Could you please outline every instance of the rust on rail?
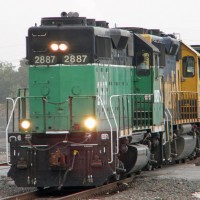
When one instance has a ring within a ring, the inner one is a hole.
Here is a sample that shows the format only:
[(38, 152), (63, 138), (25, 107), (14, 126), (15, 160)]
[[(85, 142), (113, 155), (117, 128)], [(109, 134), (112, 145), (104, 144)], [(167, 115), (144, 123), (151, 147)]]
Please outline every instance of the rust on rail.
[(16, 195), (9, 197), (7, 197), (0, 200), (33, 200), (37, 198), (38, 198), (38, 192), (36, 191), (31, 191), (33, 192), (29, 192)]

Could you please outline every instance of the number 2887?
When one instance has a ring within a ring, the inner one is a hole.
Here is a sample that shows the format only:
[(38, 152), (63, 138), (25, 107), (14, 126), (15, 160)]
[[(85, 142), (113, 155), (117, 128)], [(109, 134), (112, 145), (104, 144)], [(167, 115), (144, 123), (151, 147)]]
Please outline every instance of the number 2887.
[(87, 55), (75, 55), (69, 54), (71, 55), (64, 55), (63, 60), (63, 62), (67, 64), (70, 63), (86, 63), (87, 61), (87, 57), (88, 59)]
[(46, 56), (40, 55), (42, 56), (35, 56), (34, 59), (34, 63), (37, 64), (54, 64), (56, 61), (56, 57), (54, 56)]

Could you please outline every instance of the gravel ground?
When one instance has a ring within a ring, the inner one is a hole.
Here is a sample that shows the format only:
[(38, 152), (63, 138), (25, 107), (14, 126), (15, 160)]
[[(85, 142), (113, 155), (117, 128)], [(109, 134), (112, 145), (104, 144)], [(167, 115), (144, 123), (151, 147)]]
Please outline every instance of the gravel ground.
[(27, 192), (32, 190), (36, 188), (24, 188), (16, 187), (16, 186), (12, 180), (6, 176), (0, 176), (0, 199), (10, 196), (11, 196), (21, 193)]
[[(98, 199), (105, 200), (159, 200), (189, 200), (200, 199), (200, 178), (199, 176), (199, 180), (191, 180), (179, 178), (173, 178), (170, 176), (167, 178), (162, 178), (159, 176), (152, 176), (147, 173), (149, 172), (144, 172), (144, 174), (140, 176), (138, 176), (135, 180), (127, 189), (123, 191), (119, 191), (112, 195), (102, 197), (104, 198), (100, 198)], [(189, 161), (184, 165), (191, 164), (195, 164), (196, 166), (200, 166), (200, 158), (190, 161)]]
[[(148, 172), (144, 172), (134, 180), (134, 181), (126, 190), (120, 191), (114, 194), (109, 194), (94, 198), (97, 200), (123, 200), (121, 199), (128, 200), (189, 200), (200, 199), (200, 181), (176, 178), (161, 178), (158, 176), (151, 176)], [(0, 199), (8, 196), (13, 195), (20, 193), (30, 191), (36, 188), (18, 188), (14, 185), (13, 181), (5, 176), (0, 176)], [(200, 165), (200, 158), (196, 159), (187, 163), (192, 163), (196, 165)]]
[(183, 179), (161, 179), (149, 177), (140, 177), (126, 190), (115, 194), (108, 197), (104, 196), (104, 197), (99, 199), (110, 200), (162, 200), (188, 200), (197, 199), (199, 198), (195, 198), (193, 195), (196, 191), (196, 195), (199, 190), (200, 193), (200, 182), (194, 181), (190, 181)]

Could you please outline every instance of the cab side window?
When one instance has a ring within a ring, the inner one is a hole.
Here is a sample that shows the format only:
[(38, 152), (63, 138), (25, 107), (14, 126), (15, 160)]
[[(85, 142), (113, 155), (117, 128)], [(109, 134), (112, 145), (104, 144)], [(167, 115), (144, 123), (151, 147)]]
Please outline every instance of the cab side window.
[(183, 77), (193, 77), (195, 74), (195, 64), (194, 57), (190, 56), (187, 56), (183, 57), (182, 61), (183, 73)]
[(139, 52), (141, 53), (137, 53), (136, 56), (136, 72), (138, 76), (144, 76), (149, 75), (150, 63), (150, 56), (148, 52)]

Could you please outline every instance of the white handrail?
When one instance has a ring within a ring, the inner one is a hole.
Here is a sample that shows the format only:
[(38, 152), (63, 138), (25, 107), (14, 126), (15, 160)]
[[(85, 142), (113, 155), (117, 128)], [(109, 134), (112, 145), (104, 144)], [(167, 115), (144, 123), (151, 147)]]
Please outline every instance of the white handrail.
[(172, 128), (173, 119), (172, 115), (169, 109), (170, 108), (166, 108), (166, 109), (169, 114), (171, 122), (171, 133), (173, 136), (173, 126)]
[(110, 148), (111, 148), (110, 152), (111, 154), (111, 158), (109, 162), (107, 163), (111, 164), (113, 161), (113, 131), (111, 123), (108, 116), (105, 108), (102, 100), (100, 96), (96, 95), (96, 96), (100, 101), (102, 106), (107, 119), (109, 125), (111, 130), (111, 144)]
[(168, 141), (169, 141), (168, 135), (169, 133), (169, 126), (168, 128), (169, 124), (169, 121), (168, 123), (169, 119), (167, 113), (168, 112), (165, 112), (166, 120), (164, 121), (168, 120), (167, 121), (166, 127), (167, 125), (166, 132), (168, 133), (166, 133)]
[[(111, 164), (113, 161), (113, 129), (110, 121), (106, 110), (103, 102), (100, 96), (98, 95), (94, 95), (96, 96), (92, 96), (98, 98), (99, 102), (100, 100), (100, 105), (101, 105), (105, 114), (107, 120), (110, 127), (110, 131), (111, 135), (110, 133), (111, 137), (110, 135), (111, 139), (110, 152), (111, 155), (110, 160), (108, 163)], [(91, 95), (83, 95), (79, 96), (72, 96), (75, 98), (80, 98), (91, 97)]]
[(13, 98), (6, 98), (7, 100), (11, 100), (12, 102), (13, 107), (11, 111), (10, 115), (6, 128), (5, 133), (6, 131), (6, 156), (7, 164), (10, 165), (9, 161), (9, 157), (8, 152), (9, 154), (9, 150), (8, 147), (9, 149), (8, 140), (8, 130), (10, 125), (11, 119), (12, 119), (15, 108), (17, 101), (22, 97), (18, 97), (14, 100)]
[(153, 96), (153, 94), (123, 94), (121, 95), (112, 95), (110, 98), (110, 106), (114, 121), (114, 122), (116, 126), (117, 143), (117, 149), (115, 153), (116, 154), (120, 153), (119, 152), (119, 127), (117, 123), (117, 122), (113, 109), (112, 102), (112, 98), (116, 97), (125, 96), (143, 96), (148, 95)]
[[(8, 147), (9, 149), (8, 142), (8, 131), (12, 117), (17, 103), (20, 98), (21, 100), (21, 97), (17, 97), (15, 100), (12, 98), (7, 98), (7, 100), (11, 100), (12, 102), (13, 107), (11, 111), (10, 115), (6, 128), (6, 152), (7, 162), (9, 165), (9, 158), (8, 151), (9, 153)], [(110, 127), (111, 139), (111, 144), (110, 149), (111, 147), (110, 154), (111, 154), (110, 161), (107, 163), (111, 164), (113, 161), (113, 131), (112, 126), (107, 113), (104, 105), (102, 100), (100, 96), (96, 95), (97, 99), (98, 98), (101, 103), (101, 105), (105, 114), (107, 120)], [(88, 97), (86, 96), (78, 96), (81, 97)], [(30, 96), (29, 98), (31, 98)]]
[(112, 95), (110, 98), (110, 106), (114, 121), (114, 122), (116, 126), (116, 132), (117, 138), (116, 136), (117, 144), (117, 149), (115, 153), (116, 154), (120, 153), (119, 152), (119, 129), (116, 119), (113, 109), (112, 104), (112, 98), (114, 97), (118, 97), (121, 95)]

